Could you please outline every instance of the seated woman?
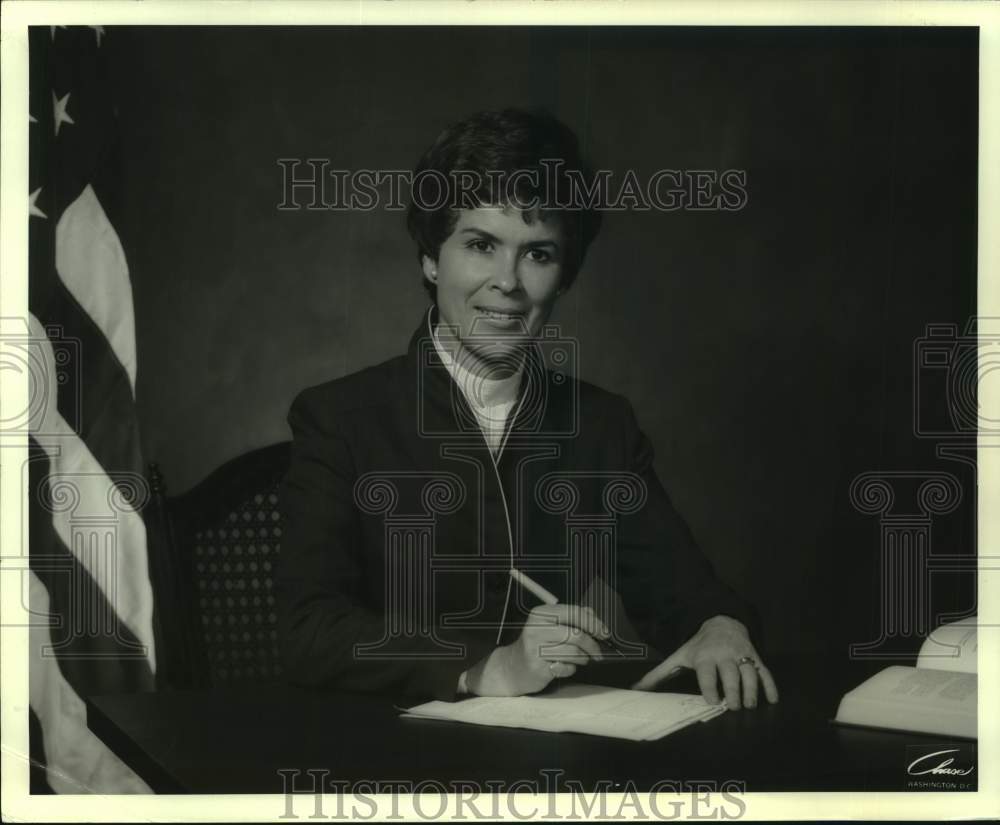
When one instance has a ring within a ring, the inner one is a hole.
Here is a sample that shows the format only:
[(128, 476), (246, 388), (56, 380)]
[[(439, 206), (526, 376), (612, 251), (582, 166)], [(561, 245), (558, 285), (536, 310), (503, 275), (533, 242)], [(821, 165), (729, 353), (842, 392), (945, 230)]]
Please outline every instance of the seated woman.
[[(588, 678), (601, 660), (638, 657), (644, 664), (634, 688), (650, 689), (681, 668), (693, 668), (706, 700), (720, 702), (719, 682), (728, 707), (755, 706), (761, 692), (773, 703), (778, 692), (752, 641), (753, 611), (718, 578), (675, 511), (653, 469), (653, 452), (626, 399), (562, 372), (578, 354), (547, 322), (556, 303), (571, 285), (600, 226), (600, 214), (575, 197), (591, 190), (595, 177), (580, 157), (577, 138), (564, 124), (543, 113), (507, 110), (473, 115), (443, 132), (421, 159), (414, 178), (408, 222), (432, 305), (422, 313), (405, 355), (301, 392), (288, 415), (294, 437), (293, 460), (281, 495), (286, 524), (278, 581), (283, 656), (291, 679), (299, 683), (452, 700), (461, 694), (516, 695), (540, 691), (555, 679)], [(509, 574), (514, 568), (542, 588), (527, 590)]]

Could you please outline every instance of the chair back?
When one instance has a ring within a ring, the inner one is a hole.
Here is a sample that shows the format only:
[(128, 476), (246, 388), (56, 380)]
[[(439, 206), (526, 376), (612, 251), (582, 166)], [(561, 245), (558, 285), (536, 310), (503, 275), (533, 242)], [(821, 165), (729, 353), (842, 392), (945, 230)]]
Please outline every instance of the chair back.
[(187, 493), (167, 498), (165, 506), (180, 597), (177, 607), (186, 615), (175, 617), (188, 622), (184, 665), (172, 667), (175, 686), (216, 686), (237, 683), (279, 681), (281, 673), (277, 634), (277, 611), (273, 587), (273, 572), (280, 551), (283, 523), (278, 497), (279, 487), (289, 467), (291, 442), (283, 442), (246, 453), (225, 463)]

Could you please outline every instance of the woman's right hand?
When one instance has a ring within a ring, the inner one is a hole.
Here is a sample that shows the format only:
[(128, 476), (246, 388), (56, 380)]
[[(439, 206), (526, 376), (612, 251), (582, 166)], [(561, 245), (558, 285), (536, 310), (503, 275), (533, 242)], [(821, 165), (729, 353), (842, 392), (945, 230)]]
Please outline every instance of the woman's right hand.
[(487, 696), (515, 696), (541, 691), (555, 678), (565, 678), (574, 674), (579, 666), (602, 658), (597, 640), (609, 638), (611, 633), (590, 607), (558, 604), (537, 606), (529, 613), (521, 634), (515, 642), (496, 649), (467, 672), (467, 687), (473, 694)]

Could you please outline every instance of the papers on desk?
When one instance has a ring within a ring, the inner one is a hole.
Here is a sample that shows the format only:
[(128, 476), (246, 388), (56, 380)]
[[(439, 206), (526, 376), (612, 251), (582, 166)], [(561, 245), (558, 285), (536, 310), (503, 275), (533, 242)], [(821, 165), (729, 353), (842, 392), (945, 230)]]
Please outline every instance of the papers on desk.
[(478, 697), (452, 702), (434, 701), (408, 709), (403, 716), (449, 720), (481, 725), (523, 728), (551, 732), (575, 732), (637, 741), (659, 739), (692, 723), (706, 721), (726, 711), (725, 704), (713, 706), (697, 695), (636, 691), (581, 684), (564, 684), (541, 695), (510, 697)]

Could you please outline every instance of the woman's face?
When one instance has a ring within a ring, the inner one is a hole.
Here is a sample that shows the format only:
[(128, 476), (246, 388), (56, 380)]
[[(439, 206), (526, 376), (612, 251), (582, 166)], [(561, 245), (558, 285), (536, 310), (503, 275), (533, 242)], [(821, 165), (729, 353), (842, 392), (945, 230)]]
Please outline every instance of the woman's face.
[(560, 290), (564, 250), (560, 222), (554, 218), (544, 221), (536, 216), (530, 224), (525, 222), (520, 211), (509, 207), (481, 207), (460, 210), (453, 233), (442, 243), (437, 261), (423, 257), (424, 276), (436, 285), (440, 324), (454, 327), (463, 347), (472, 356), (472, 363), (499, 370), (506, 365), (513, 369), (519, 362), (519, 349), (537, 335), (550, 315)]

